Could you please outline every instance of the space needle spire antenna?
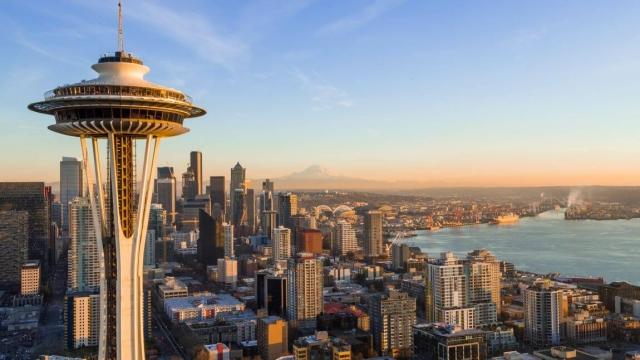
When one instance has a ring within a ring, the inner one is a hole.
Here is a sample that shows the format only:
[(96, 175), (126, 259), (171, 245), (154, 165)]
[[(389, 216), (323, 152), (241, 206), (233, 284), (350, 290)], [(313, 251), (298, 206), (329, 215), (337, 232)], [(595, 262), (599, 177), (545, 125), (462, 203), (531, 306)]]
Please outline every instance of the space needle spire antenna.
[(124, 33), (123, 29), (122, 10), (122, 1), (120, 0), (118, 2), (118, 51), (120, 52), (124, 52)]

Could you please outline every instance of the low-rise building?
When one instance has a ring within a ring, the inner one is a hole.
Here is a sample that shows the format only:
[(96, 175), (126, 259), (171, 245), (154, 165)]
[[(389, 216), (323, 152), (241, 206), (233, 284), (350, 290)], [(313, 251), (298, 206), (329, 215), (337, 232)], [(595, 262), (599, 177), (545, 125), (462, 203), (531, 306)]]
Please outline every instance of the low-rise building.
[(166, 299), (164, 303), (164, 309), (166, 314), (172, 321), (177, 323), (192, 319), (198, 320), (211, 319), (222, 313), (237, 312), (241, 312), (245, 310), (245, 304), (228, 294), (219, 294), (203, 293), (199, 295)]

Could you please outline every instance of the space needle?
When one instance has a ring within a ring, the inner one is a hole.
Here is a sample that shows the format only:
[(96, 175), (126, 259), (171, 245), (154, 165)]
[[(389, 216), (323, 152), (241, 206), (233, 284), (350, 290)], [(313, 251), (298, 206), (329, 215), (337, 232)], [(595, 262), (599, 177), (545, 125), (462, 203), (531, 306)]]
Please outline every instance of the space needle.
[[(61, 134), (78, 137), (81, 145), (85, 184), (91, 204), (101, 264), (99, 359), (139, 360), (145, 358), (143, 319), (143, 258), (160, 138), (184, 134), (189, 130), (183, 126), (184, 119), (205, 115), (205, 110), (194, 105), (189, 97), (180, 91), (146, 81), (143, 76), (150, 70), (140, 59), (125, 51), (122, 21), (122, 5), (118, 2), (118, 51), (103, 56), (92, 67), (98, 74), (97, 78), (68, 85), (60, 86), (46, 93), (43, 101), (33, 103), (28, 106), (30, 110), (55, 116), (55, 123), (48, 129)], [(135, 143), (142, 140), (144, 155), (141, 171), (137, 171)], [(106, 179), (101, 152), (103, 141), (106, 142)], [(90, 162), (87, 143), (91, 143), (92, 157)]]

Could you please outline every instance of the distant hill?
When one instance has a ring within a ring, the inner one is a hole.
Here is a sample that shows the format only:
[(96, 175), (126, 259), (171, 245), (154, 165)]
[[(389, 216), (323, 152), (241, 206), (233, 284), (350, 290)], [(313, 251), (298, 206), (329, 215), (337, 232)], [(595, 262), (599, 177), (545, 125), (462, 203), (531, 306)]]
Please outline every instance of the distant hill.
[(284, 190), (362, 190), (383, 189), (388, 187), (394, 183), (364, 179), (331, 174), (328, 170), (317, 165), (312, 165), (301, 171), (292, 173), (281, 177), (270, 179), (275, 182), (276, 188)]

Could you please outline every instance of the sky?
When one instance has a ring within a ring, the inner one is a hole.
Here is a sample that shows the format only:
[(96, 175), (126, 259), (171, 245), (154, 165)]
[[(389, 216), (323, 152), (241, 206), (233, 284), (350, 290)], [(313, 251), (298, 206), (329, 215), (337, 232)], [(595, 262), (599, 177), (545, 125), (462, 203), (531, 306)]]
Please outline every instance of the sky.
[[(248, 178), (277, 177), (317, 164), (338, 175), (388, 181), (407, 181), (448, 186), (589, 185), (640, 185), (640, 1), (540, 0), (494, 1), (418, 0), (286, 1), (124, 0), (125, 49), (141, 57), (151, 69), (146, 79), (182, 90), (208, 111), (207, 116), (186, 121), (189, 134), (162, 141), (158, 165), (172, 165), (180, 174), (186, 167), (191, 149), (203, 151), (205, 176), (226, 174), (237, 161), (247, 168)], [(57, 181), (61, 156), (80, 156), (79, 141), (47, 130), (54, 118), (28, 111), (26, 105), (42, 99), (42, 93), (57, 86), (95, 77), (90, 67), (103, 54), (117, 48), (117, 2), (113, 0), (5, 0), (0, 17), (4, 29), (0, 35), (0, 166), (0, 181)]]

